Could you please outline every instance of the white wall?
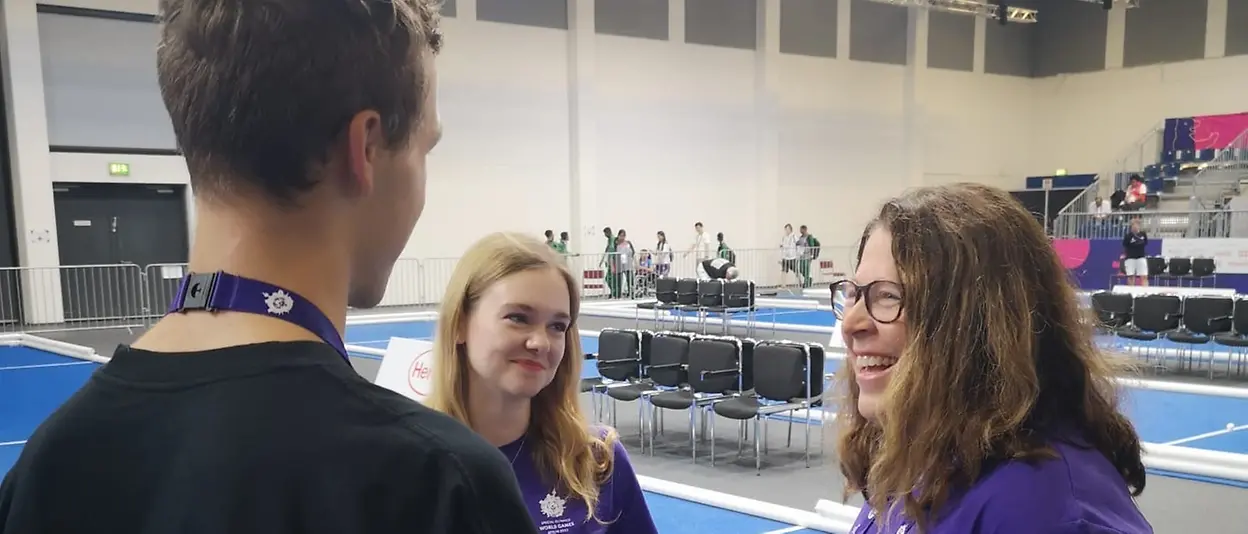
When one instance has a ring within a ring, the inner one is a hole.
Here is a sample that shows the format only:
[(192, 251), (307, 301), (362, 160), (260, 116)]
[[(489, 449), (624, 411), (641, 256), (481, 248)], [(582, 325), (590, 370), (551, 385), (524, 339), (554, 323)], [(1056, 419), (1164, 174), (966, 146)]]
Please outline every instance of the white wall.
[(1248, 55), (1046, 78), (1033, 81), (1035, 98), (1035, 148), (1030, 152), (1033, 170), (1041, 173), (1064, 167), (1074, 172), (1104, 172), (1139, 169), (1115, 169), (1115, 164), (1140, 138), (1167, 118), (1245, 112), (1248, 108)]
[[(808, 224), (827, 246), (848, 246), (861, 235), (862, 225), (876, 213), (881, 202), (911, 186), (905, 167), (902, 67), (787, 55), (781, 56), (782, 92), (780, 200), (782, 219), (795, 225)], [(924, 185), (969, 181), (985, 183), (1008, 189), (1022, 188), (1031, 140), (1030, 79), (930, 69), (924, 73)]]
[(566, 33), (552, 30), (449, 18), (443, 21), (447, 45), (438, 62), (439, 110), (444, 127), (443, 140), (430, 156), (426, 208), (402, 257), (413, 258), (456, 258), (474, 240), (491, 231), (510, 230), (540, 234), (544, 229), (567, 230), (569, 216), (569, 120)]
[(591, 252), (602, 252), (601, 227), (625, 228), (638, 247), (652, 245), (656, 231), (663, 230), (677, 250), (692, 246), (695, 223), (701, 221), (711, 235), (722, 231), (730, 245), (741, 249), (754, 245), (758, 211), (751, 187), (758, 177), (754, 70), (755, 52), (749, 51), (609, 36), (597, 36), (595, 86), (597, 129), (593, 140), (597, 156), (596, 183), (598, 213), (586, 218), (593, 223)]
[[(638, 245), (649, 245), (656, 230), (665, 230), (676, 247), (686, 246), (699, 219), (712, 232), (724, 232), (735, 249), (774, 247), (782, 223), (808, 224), (827, 246), (849, 246), (882, 200), (914, 185), (976, 180), (1009, 189), (1022, 187), (1022, 177), (1065, 168), (1075, 172), (1100, 172), (1143, 133), (1166, 117), (1241, 111), (1248, 74), (1248, 58), (1222, 59), (1034, 80), (922, 68), (917, 106), (905, 91), (906, 67), (779, 54), (774, 36), (764, 38), (761, 52), (683, 44), (683, 11), (672, 8), (671, 43), (475, 21), (471, 1), (460, 0), (460, 17), (443, 21), (448, 44), (439, 62), (439, 106), (446, 137), (429, 159), (428, 203), (395, 275), (409, 287), (444, 278), (458, 254), (480, 235), (497, 230), (570, 232), (586, 253), (599, 251), (601, 227), (626, 228)], [(13, 165), (23, 183), (18, 189), (19, 230), (25, 235), (24, 264), (57, 265), (50, 187), (52, 181), (110, 181), (105, 165), (123, 156), (47, 153), (48, 128), (43, 91), (29, 80), (40, 68), (24, 44), (6, 56), (22, 83), (5, 85), (12, 102), (19, 104), (9, 127), (18, 148)], [(128, 181), (143, 183), (185, 183), (185, 168), (176, 157), (124, 156), (133, 171)], [(2, 0), (9, 13), (7, 43), (29, 43), (34, 15), (28, 0)], [(155, 0), (52, 0), (59, 5), (155, 13)], [(921, 125), (918, 178), (905, 144), (908, 124)], [(848, 47), (848, 8), (843, 8), (841, 48)], [(778, 15), (778, 0), (765, 0), (766, 17)], [(983, 31), (976, 31), (976, 54), (984, 54)], [(39, 240), (37, 230), (51, 228), (50, 244)], [(583, 10), (570, 18), (583, 24), (593, 16)], [(922, 109), (921, 117), (906, 121), (906, 109)], [(434, 287), (403, 290), (431, 294), (441, 288)]]

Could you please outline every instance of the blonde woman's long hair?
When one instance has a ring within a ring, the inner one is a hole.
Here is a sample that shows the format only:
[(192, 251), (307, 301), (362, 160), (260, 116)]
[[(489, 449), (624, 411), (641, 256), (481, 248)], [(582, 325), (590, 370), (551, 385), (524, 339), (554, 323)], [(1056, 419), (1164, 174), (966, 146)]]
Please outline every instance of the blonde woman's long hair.
[(457, 334), (465, 330), (470, 315), (486, 290), (500, 280), (520, 272), (548, 269), (558, 272), (566, 283), (570, 297), (570, 323), (565, 335), (564, 355), (552, 382), (533, 398), (530, 421), (527, 434), (538, 473), (566, 495), (577, 497), (587, 504), (590, 519), (596, 519), (600, 487), (613, 472), (615, 431), (591, 429), (580, 407), (579, 388), (583, 357), (578, 328), (579, 302), (578, 284), (558, 255), (545, 244), (527, 235), (510, 233), (496, 233), (487, 236), (472, 245), (456, 265), (446, 289), (439, 312), (433, 350), (436, 359), (434, 383), (426, 404), (472, 427), (467, 405), (469, 371), (465, 352), (456, 344)]

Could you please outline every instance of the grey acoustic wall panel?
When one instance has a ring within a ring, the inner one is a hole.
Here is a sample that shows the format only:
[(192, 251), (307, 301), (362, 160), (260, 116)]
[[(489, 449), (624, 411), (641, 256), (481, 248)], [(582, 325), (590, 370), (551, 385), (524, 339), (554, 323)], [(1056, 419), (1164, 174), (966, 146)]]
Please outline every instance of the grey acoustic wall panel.
[(668, 0), (595, 0), (595, 32), (602, 34), (660, 40), (669, 40), (669, 11)]
[(477, 19), (483, 21), (514, 24), (565, 30), (569, 28), (567, 0), (476, 0)]
[(972, 72), (974, 64), (974, 36), (975, 18), (966, 15), (935, 11), (930, 11), (929, 19), (928, 49), (927, 53), (928, 67)]
[(1033, 25), (1019, 24), (999, 25), (994, 22), (987, 25), (985, 36), (985, 50), (984, 71), (989, 74), (1028, 77), (1033, 76), (1033, 43), (1035, 32)]
[(1226, 25), (1226, 55), (1248, 55), (1248, 0), (1228, 0), (1228, 8)]
[(1050, 0), (1040, 3), (1039, 23), (1034, 25), (1033, 52), (1033, 75), (1042, 77), (1070, 73), (1092, 72), (1104, 70), (1108, 27), (1108, 14), (1099, 4), (1069, 0)]
[(457, 9), (456, 0), (443, 0), (441, 7), (440, 12), (442, 16), (451, 17), (457, 17)]
[(781, 53), (832, 58), (837, 57), (837, 47), (838, 3), (845, 0), (782, 0), (781, 5), (780, 38), (780, 49)]
[(850, 25), (850, 60), (902, 65), (906, 64), (907, 22), (908, 13), (906, 7), (863, 0), (853, 0)]
[(757, 44), (758, 0), (685, 0), (685, 39), (687, 43), (724, 47), (756, 50)]
[(1127, 10), (1123, 63), (1125, 67), (1165, 63), (1199, 59), (1204, 57), (1208, 7), (1208, 0), (1147, 0), (1140, 8)]
[(171, 123), (159, 91), (155, 58), (160, 28), (151, 22), (134, 22), (81, 16), (41, 13), (37, 17), (41, 52), (49, 141), (50, 145), (119, 149), (175, 150), (176, 142)]

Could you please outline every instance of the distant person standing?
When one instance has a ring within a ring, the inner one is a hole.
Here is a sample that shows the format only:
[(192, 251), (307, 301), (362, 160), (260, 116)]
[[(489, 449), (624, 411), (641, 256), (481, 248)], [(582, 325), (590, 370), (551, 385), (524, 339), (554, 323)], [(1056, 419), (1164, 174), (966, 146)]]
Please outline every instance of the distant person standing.
[(607, 242), (604, 252), (604, 256), (600, 265), (604, 271), (604, 280), (609, 292), (609, 298), (619, 298), (620, 294), (620, 285), (617, 256), (617, 242), (614, 233), (610, 227), (605, 227), (603, 233)]
[(693, 243), (690, 248), (690, 252), (692, 252), (697, 263), (714, 257), (712, 245), (708, 236), (705, 234), (702, 222), (697, 222), (694, 227), (695, 229), (695, 235)]
[(665, 232), (659, 231), (657, 234), (657, 241), (653, 255), (653, 267), (657, 276), (662, 277), (669, 276), (672, 258), (672, 249), (666, 238)]
[(798, 236), (795, 232), (791, 224), (784, 224), (784, 231), (780, 245), (781, 255), (781, 267), (783, 275), (784, 285), (787, 285), (787, 277), (788, 273), (792, 273), (797, 278), (799, 287), (803, 282), (798, 274), (799, 247), (798, 240)]
[(810, 234), (806, 225), (801, 225), (799, 229), (798, 244), (800, 256), (799, 265), (799, 274), (802, 280), (802, 288), (810, 288), (813, 284), (813, 280), (811, 274), (811, 265), (815, 259), (819, 257), (821, 244), (817, 238)]
[(717, 234), (717, 244), (716, 256), (720, 258), (725, 259), (732, 263), (736, 262), (735, 252), (726, 244), (724, 234), (721, 232)]
[(616, 238), (616, 258), (618, 278), (617, 283), (620, 288), (620, 295), (628, 294), (631, 298), (636, 291), (634, 277), (636, 269), (636, 252), (624, 229), (619, 229)]
[(1130, 229), (1123, 239), (1123, 272), (1127, 277), (1128, 285), (1148, 286), (1148, 270), (1146, 248), (1148, 241), (1147, 233), (1141, 229), (1139, 219), (1132, 219)]
[(558, 253), (562, 255), (567, 255), (567, 250), (568, 232), (561, 232), (559, 240), (555, 240), (553, 236), (553, 232), (547, 229), (546, 234), (547, 242), (545, 243)]

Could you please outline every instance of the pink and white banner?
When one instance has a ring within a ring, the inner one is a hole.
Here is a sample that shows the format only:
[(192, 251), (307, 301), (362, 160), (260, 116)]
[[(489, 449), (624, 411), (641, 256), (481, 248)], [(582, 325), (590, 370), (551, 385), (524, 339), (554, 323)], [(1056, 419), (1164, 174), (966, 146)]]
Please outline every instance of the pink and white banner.
[(1192, 137), (1195, 143), (1195, 150), (1227, 148), (1238, 136), (1248, 130), (1248, 112), (1243, 113), (1193, 117), (1193, 124)]

